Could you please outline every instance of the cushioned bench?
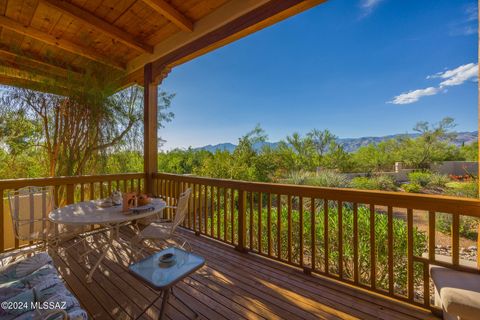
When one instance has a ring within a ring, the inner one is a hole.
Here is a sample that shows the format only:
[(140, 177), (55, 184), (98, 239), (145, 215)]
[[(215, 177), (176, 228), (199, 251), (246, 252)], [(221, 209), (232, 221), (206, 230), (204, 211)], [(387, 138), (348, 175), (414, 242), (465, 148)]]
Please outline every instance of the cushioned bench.
[[(17, 319), (67, 319), (84, 320), (88, 319), (87, 313), (81, 308), (77, 298), (71, 294), (65, 286), (63, 282), (59, 277), (51, 258), (47, 253), (38, 253), (33, 256), (15, 262), (0, 268), (0, 302), (6, 303), (6, 306), (18, 305), (18, 303), (22, 303), (23, 308), (0, 308), (0, 319), (4, 320)], [(35, 306), (35, 303), (41, 305), (41, 308), (33, 309), (29, 306)]]
[(480, 274), (468, 273), (437, 266), (430, 266), (430, 274), (435, 286), (435, 305), (443, 309), (443, 318), (447, 320), (469, 320), (480, 319)]

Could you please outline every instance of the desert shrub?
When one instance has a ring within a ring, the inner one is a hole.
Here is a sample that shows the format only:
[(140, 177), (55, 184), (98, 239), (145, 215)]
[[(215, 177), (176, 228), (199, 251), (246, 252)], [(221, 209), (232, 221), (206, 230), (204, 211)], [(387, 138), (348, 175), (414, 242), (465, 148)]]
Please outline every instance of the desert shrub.
[[(318, 200), (312, 205), (308, 199), (304, 199), (302, 217), (300, 213), (298, 199), (293, 198), (290, 213), (285, 202), (287, 197), (272, 196), (270, 210), (268, 210), (268, 201), (263, 197), (259, 216), (258, 204), (259, 198), (254, 194), (253, 199), (247, 196), (247, 202), (253, 201), (253, 206), (246, 209), (245, 221), (246, 227), (246, 245), (253, 251), (267, 252), (270, 247), (273, 256), (287, 261), (290, 251), (292, 263), (299, 264), (302, 255), (307, 266), (315, 254), (315, 270), (325, 272), (324, 218), (325, 214), (324, 202)], [(396, 294), (405, 294), (407, 287), (407, 245), (408, 233), (406, 220), (393, 216), (393, 236), (394, 240), (393, 259)], [(388, 217), (384, 212), (376, 211), (374, 221), (376, 264), (376, 284), (378, 288), (388, 289)], [(361, 283), (369, 284), (371, 280), (370, 239), (370, 206), (358, 205), (357, 209), (358, 251), (359, 279)], [(342, 203), (342, 222), (341, 226), (343, 237), (342, 253), (343, 279), (353, 279), (354, 269), (354, 249), (352, 236), (354, 228), (354, 207), (349, 203)], [(230, 209), (225, 213), (222, 198), (213, 197), (212, 206), (220, 209), (215, 215), (205, 216), (205, 232), (210, 235), (210, 230), (216, 235), (234, 243), (238, 240), (237, 229), (232, 230), (232, 226), (238, 226), (238, 214), (237, 210), (231, 215), (232, 221), (224, 225), (223, 218), (230, 216)], [(339, 274), (339, 209), (337, 203), (330, 200), (327, 205), (328, 211), (328, 271), (333, 274)], [(413, 231), (414, 241), (414, 256), (420, 256), (426, 251), (427, 239), (425, 232), (414, 227)], [(315, 209), (315, 226), (311, 226), (311, 207)], [(421, 269), (415, 268), (415, 279), (420, 279), (423, 273)], [(312, 231), (315, 239), (315, 252), (312, 252)], [(278, 200), (282, 203), (281, 212), (277, 211)], [(300, 245), (301, 233), (303, 237), (303, 252)], [(271, 240), (267, 235), (271, 229)], [(289, 251), (289, 237), (292, 241)], [(304, 218), (300, 225), (300, 217)], [(231, 240), (232, 231), (235, 236)], [(189, 219), (194, 215), (190, 212)], [(262, 224), (258, 223), (261, 218)], [(278, 223), (280, 219), (280, 229)]]
[(366, 177), (356, 177), (350, 182), (350, 186), (357, 189), (378, 190), (384, 190), (393, 191), (397, 189), (397, 187), (393, 178), (387, 175), (377, 175), (379, 176), (374, 176), (370, 178)]
[(443, 188), (447, 185), (446, 184), (450, 182), (450, 178), (446, 175), (438, 174), (439, 173), (434, 173), (430, 175), (429, 180), (427, 186), (430, 187), (438, 187)]
[(402, 187), (405, 192), (414, 193), (418, 193), (420, 192), (422, 188), (421, 185), (420, 185), (416, 183), (410, 183), (408, 184), (404, 184)]
[(448, 195), (460, 197), (477, 198), (478, 196), (478, 183), (477, 179), (472, 181), (466, 182), (450, 182), (446, 184), (447, 189), (446, 190), (446, 194)]
[(306, 179), (305, 184), (310, 185), (316, 186), (323, 187), (343, 188), (348, 186), (348, 181), (347, 177), (343, 174), (336, 172), (332, 170), (321, 170), (315, 177), (311, 177)]
[[(477, 240), (478, 228), (479, 221), (478, 218), (471, 217), (467, 216), (460, 216), (459, 231), (460, 236), (473, 240)], [(452, 215), (444, 213), (437, 213), (437, 217), (436, 226), (437, 230), (445, 234), (449, 235), (451, 234), (452, 220)]]
[(416, 171), (408, 174), (408, 178), (411, 183), (419, 185), (422, 187), (426, 187), (429, 183), (432, 175), (432, 173), (425, 171)]
[(299, 170), (297, 171), (293, 171), (289, 173), (288, 179), (284, 180), (284, 182), (300, 185), (306, 184), (305, 183), (308, 177), (309, 177), (312, 175), (308, 172), (303, 170)]
[[(300, 215), (297, 207), (291, 211), (291, 261), (298, 264), (302, 253), (305, 261), (309, 261), (312, 255), (310, 235), (312, 231), (310, 212), (310, 203), (305, 203), (305, 208), (303, 214), (303, 225), (300, 225)], [(407, 282), (407, 225), (405, 220), (400, 218), (393, 218), (394, 253), (394, 266), (395, 286), (399, 293), (405, 294)], [(376, 211), (375, 220), (376, 282), (377, 288), (388, 288), (388, 218), (386, 214)], [(358, 206), (357, 220), (358, 234), (358, 254), (360, 283), (370, 284), (370, 211), (368, 206)], [(342, 219), (343, 241), (342, 251), (343, 277), (347, 279), (353, 279), (354, 269), (354, 250), (352, 238), (353, 230), (353, 207), (345, 203), (342, 208)], [(278, 238), (277, 211), (274, 204), (270, 211), (272, 224), (271, 228), (272, 236), (276, 241), (272, 241), (272, 252), (275, 257), (280, 253), (281, 259), (288, 259), (288, 209), (282, 205), (280, 236), (280, 249), (278, 245)], [(339, 247), (338, 234), (339, 229), (338, 214), (338, 207), (331, 202), (328, 209), (329, 249), (328, 253), (329, 263), (329, 273), (338, 274)], [(317, 203), (316, 210), (315, 238), (316, 242), (315, 251), (316, 261), (315, 270), (324, 271), (324, 262), (325, 254), (323, 241), (324, 237), (324, 212), (323, 203)], [(265, 252), (268, 241), (267, 224), (262, 222), (261, 239), (260, 245), (258, 239), (258, 211), (254, 210), (252, 217), (247, 211), (247, 225), (252, 227), (252, 239), (250, 239), (250, 232), (247, 226), (246, 243), (252, 245), (251, 249), (255, 251), (260, 247)], [(421, 256), (426, 248), (427, 238), (425, 233), (414, 227), (414, 256)], [(262, 211), (262, 221), (267, 222), (268, 212), (265, 207)], [(300, 232), (304, 235), (303, 253), (300, 250)], [(415, 278), (421, 278), (422, 270), (415, 269)], [(254, 222), (250, 225), (250, 216)]]

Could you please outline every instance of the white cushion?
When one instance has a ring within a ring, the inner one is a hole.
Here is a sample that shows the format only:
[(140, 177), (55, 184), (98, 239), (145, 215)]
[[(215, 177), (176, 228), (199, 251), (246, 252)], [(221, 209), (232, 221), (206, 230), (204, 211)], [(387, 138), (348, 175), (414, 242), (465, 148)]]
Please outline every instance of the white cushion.
[(463, 272), (437, 266), (430, 266), (430, 274), (435, 285), (436, 291), (436, 297), (440, 298), (440, 305), (447, 314), (447, 318), (450, 316), (456, 319), (468, 320), (472, 319), (480, 319), (480, 274)]

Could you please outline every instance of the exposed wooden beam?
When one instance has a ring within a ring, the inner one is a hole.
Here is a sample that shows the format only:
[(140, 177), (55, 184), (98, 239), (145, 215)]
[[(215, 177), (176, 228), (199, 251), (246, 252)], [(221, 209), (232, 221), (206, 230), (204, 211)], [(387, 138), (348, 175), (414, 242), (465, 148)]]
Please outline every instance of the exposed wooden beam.
[(45, 71), (57, 76), (78, 78), (82, 75), (74, 70), (49, 63), (39, 58), (35, 58), (17, 53), (14, 52), (0, 45), (0, 59), (7, 60), (12, 63), (28, 67)]
[(115, 68), (121, 70), (125, 70), (125, 65), (101, 54), (89, 48), (81, 46), (73, 42), (55, 37), (32, 27), (24, 25), (16, 21), (4, 16), (0, 16), (0, 25), (15, 32), (35, 39), (70, 52), (101, 63)]
[(49, 86), (56, 87), (65, 87), (65, 81), (62, 81), (62, 78), (37, 70), (26, 67), (22, 70), (19, 66), (11, 65), (6, 65), (6, 63), (2, 63), (0, 67), (0, 75), (13, 79), (25, 80), (26, 81), (39, 84), (37, 86), (43, 86), (47, 89)]
[(63, 88), (52, 86), (47, 86), (40, 82), (33, 81), (28, 79), (24, 79), (0, 74), (0, 85), (12, 86), (22, 88), (34, 90), (47, 93), (52, 93), (62, 95), (66, 93), (65, 89)]
[(217, 29), (219, 25), (228, 23), (264, 4), (269, 2), (269, 0), (231, 0), (208, 15), (195, 22), (195, 28), (193, 32), (178, 32), (165, 40), (155, 45), (154, 54), (151, 55), (143, 54), (129, 61), (127, 65), (127, 74), (129, 75), (135, 72), (141, 71), (140, 79), (143, 79), (143, 68), (145, 64), (154, 61), (179, 48)]
[(134, 49), (147, 53), (153, 53), (153, 47), (139, 41), (132, 35), (119, 28), (114, 25), (107, 22), (82, 8), (78, 7), (71, 3), (61, 0), (41, 0), (41, 2), (61, 12), (81, 21), (86, 24), (107, 35)]
[(173, 23), (181, 29), (185, 31), (189, 31), (189, 32), (193, 31), (193, 23), (186, 17), (170, 4), (163, 0), (141, 0), (145, 3), (160, 14)]

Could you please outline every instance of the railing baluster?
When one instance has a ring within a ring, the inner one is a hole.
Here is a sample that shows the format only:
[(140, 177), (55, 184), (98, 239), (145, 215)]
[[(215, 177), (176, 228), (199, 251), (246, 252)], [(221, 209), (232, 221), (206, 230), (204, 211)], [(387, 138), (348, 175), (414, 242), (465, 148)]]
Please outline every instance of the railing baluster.
[(424, 286), (423, 290), (424, 300), (424, 305), (427, 307), (429, 307), (430, 303), (430, 287), (429, 268), (428, 263), (424, 263), (422, 264), (423, 270), (423, 282)]
[[(35, 204), (34, 195), (31, 193), (29, 196), (29, 201), (30, 217), (30, 221), (34, 221), (35, 219), (35, 213), (34, 208), (35, 210)], [(34, 223), (30, 223), (29, 226), (30, 231), (29, 229), (30, 234), (33, 234), (34, 232)], [(33, 245), (33, 241), (29, 241), (29, 245)]]
[(235, 242), (235, 231), (234, 233), (235, 227), (235, 191), (234, 189), (230, 189), (230, 203), (231, 209), (230, 207), (231, 217), (231, 240), (232, 244), (236, 243)]
[(262, 194), (260, 191), (258, 194), (258, 249), (259, 253), (262, 253)]
[(220, 227), (221, 225), (220, 220), (221, 205), (220, 188), (217, 187), (217, 195), (216, 193), (217, 199), (217, 239), (220, 239), (221, 236), (220, 231)]
[(208, 188), (206, 184), (204, 186), (204, 203), (203, 218), (204, 234), (207, 234), (208, 230), (207, 232), (208, 224), (207, 226), (208, 214)]
[(227, 188), (223, 188), (223, 241), (227, 242), (227, 218), (228, 214), (227, 207), (228, 207), (227, 200), (228, 189)]
[(436, 243), (435, 236), (435, 229), (436, 231), (435, 224), (435, 219), (436, 213), (433, 211), (429, 211), (428, 216), (428, 254), (430, 263), (434, 262), (436, 258), (435, 257), (435, 241)]
[(99, 182), (100, 190), (100, 198), (102, 198), (103, 200), (104, 196), (104, 187), (103, 189), (104, 185), (102, 184), (105, 184), (101, 181)]
[(311, 222), (310, 220), (311, 226), (311, 267), (312, 271), (316, 271), (316, 265), (315, 267), (316, 261), (316, 223), (315, 214), (316, 216), (315, 198), (311, 198), (310, 201)]
[(414, 295), (414, 272), (413, 267), (414, 269), (413, 252), (414, 248), (413, 239), (413, 209), (407, 209), (407, 285), (408, 299), (413, 301)]
[(289, 263), (293, 262), (292, 261), (292, 196), (289, 194), (287, 197), (287, 202), (288, 200), (287, 207), (287, 225), (288, 229), (287, 230), (288, 234), (287, 243), (287, 254), (288, 252), (287, 258)]
[(388, 208), (387, 224), (388, 246), (388, 273), (389, 287), (389, 291), (390, 295), (394, 295), (394, 256), (393, 251), (394, 253), (393, 243), (394, 239), (393, 238), (394, 235), (393, 230), (393, 209), (390, 205)]
[(337, 204), (338, 210), (337, 209), (338, 215), (338, 267), (339, 277), (343, 279), (343, 202), (338, 200)]
[(68, 184), (66, 187), (66, 203), (69, 204), (73, 204), (74, 202), (74, 185), (72, 184)]
[(199, 193), (198, 200), (199, 202), (198, 207), (199, 205), (198, 220), (199, 225), (198, 229), (199, 233), (201, 233), (203, 228), (203, 213), (202, 202), (202, 198), (203, 192), (202, 194), (203, 186), (204, 185), (199, 184)]
[(359, 260), (358, 253), (358, 204), (354, 202), (353, 207), (353, 280), (355, 284), (359, 284), (359, 263), (358, 258)]
[(460, 248), (459, 240), (459, 236), (460, 216), (457, 214), (452, 214), (451, 236), (452, 248), (452, 263), (455, 267), (459, 265), (459, 246)]
[(85, 191), (84, 188), (84, 184), (82, 184), (84, 183), (80, 184), (80, 200), (81, 202), (85, 201), (84, 192)]
[(303, 268), (304, 262), (304, 239), (303, 228), (304, 220), (303, 222), (304, 217), (303, 206), (303, 197), (300, 196), (299, 199), (299, 243), (300, 241), (299, 248), (299, 260), (300, 266), (302, 266)]
[(267, 196), (267, 239), (268, 245), (267, 243), (268, 256), (272, 256), (272, 245), (271, 226), (272, 223), (271, 218), (271, 212), (272, 200), (271, 193), (268, 193)]
[(325, 272), (328, 276), (329, 272), (329, 206), (328, 201), (327, 199), (323, 199), (324, 210), (324, 264)]
[[(19, 197), (17, 196), (15, 196), (15, 208), (17, 208), (16, 211), (20, 210), (19, 209), (20, 204), (19, 201)], [(14, 240), (14, 247), (15, 249), (19, 248), (19, 241), (17, 237), (15, 237)], [(13, 190), (15, 191), (15, 192), (19, 190), (17, 189)], [(18, 217), (18, 212), (16, 213), (17, 215)], [(10, 210), (12, 210), (11, 207)]]
[(196, 231), (197, 231), (196, 227), (197, 223), (197, 202), (196, 200), (197, 196), (197, 184), (193, 184), (193, 191), (192, 195), (193, 205), (193, 230)]
[(277, 194), (277, 249), (278, 259), (280, 260), (282, 259), (281, 240), (281, 232), (282, 228), (281, 221), (282, 212), (281, 199), (281, 195), (279, 194)]
[[(214, 231), (214, 206), (214, 186), (211, 186), (210, 191), (211, 196), (210, 212), (210, 229), (211, 235), (213, 238), (215, 234)], [(218, 237), (218, 227), (217, 229), (217, 239)], [(219, 191), (217, 186), (217, 193)], [(217, 220), (218, 218), (218, 211), (217, 213)]]
[(253, 205), (254, 200), (253, 197), (253, 192), (249, 192), (250, 201), (248, 202), (250, 203), (249, 208), (249, 244), (250, 250), (253, 250)]
[(245, 248), (246, 242), (246, 223), (245, 219), (246, 217), (246, 194), (244, 190), (239, 189), (238, 192), (238, 229), (237, 233), (238, 241), (237, 249), (243, 252), (247, 249)]
[[(90, 184), (90, 200), (91, 200), (95, 199), (94, 192), (94, 184), (92, 181)], [(58, 206), (58, 203), (57, 204)]]
[(374, 289), (376, 288), (376, 248), (375, 243), (376, 245), (375, 238), (375, 208), (374, 204), (370, 204), (370, 274), (371, 288)]

